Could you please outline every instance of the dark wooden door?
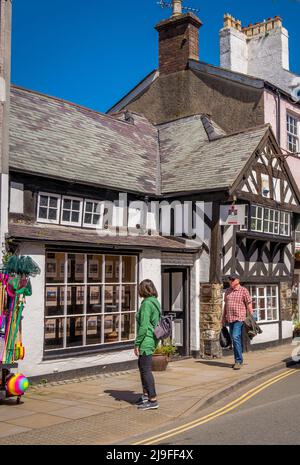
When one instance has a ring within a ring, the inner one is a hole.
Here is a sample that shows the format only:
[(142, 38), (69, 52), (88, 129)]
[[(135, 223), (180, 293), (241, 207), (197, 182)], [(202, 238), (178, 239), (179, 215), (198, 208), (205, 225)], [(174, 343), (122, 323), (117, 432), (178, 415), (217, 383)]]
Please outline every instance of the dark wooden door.
[(189, 311), (188, 276), (188, 268), (163, 268), (162, 275), (162, 310), (164, 315), (171, 314), (174, 322), (173, 329), (173, 338), (178, 352), (182, 355), (189, 355), (189, 316), (188, 309)]

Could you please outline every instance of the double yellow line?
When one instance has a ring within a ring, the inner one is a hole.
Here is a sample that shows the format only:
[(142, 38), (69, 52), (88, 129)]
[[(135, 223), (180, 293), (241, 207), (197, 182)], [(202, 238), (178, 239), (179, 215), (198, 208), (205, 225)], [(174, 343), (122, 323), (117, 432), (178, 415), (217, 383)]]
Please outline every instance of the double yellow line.
[(165, 432), (156, 435), (133, 444), (134, 445), (152, 445), (197, 427), (208, 422), (213, 420), (218, 417), (224, 415), (234, 409), (238, 407), (249, 400), (253, 397), (273, 384), (278, 382), (287, 377), (299, 371), (300, 370), (294, 369), (290, 369), (274, 377), (255, 387), (248, 391), (240, 397), (221, 408), (205, 416)]

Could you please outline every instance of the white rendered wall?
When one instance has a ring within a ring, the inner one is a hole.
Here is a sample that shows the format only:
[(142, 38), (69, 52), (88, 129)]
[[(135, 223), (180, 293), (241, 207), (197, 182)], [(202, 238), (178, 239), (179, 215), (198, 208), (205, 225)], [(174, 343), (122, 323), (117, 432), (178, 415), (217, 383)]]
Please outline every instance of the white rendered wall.
[(293, 322), (291, 321), (282, 321), (282, 337), (283, 339), (292, 338), (293, 336)]
[(221, 29), (220, 34), (220, 66), (224, 68), (268, 81), (285, 91), (292, 94), (293, 90), (293, 86), (300, 85), (300, 76), (289, 71), (289, 40), (288, 31), (282, 27), (277, 27), (265, 33), (249, 38), (243, 33), (234, 28)]
[(10, 202), (9, 211), (12, 213), (24, 214), (24, 185), (20, 183), (12, 182), (10, 184)]
[(228, 29), (224, 29), (220, 31), (220, 66), (223, 68), (242, 73), (247, 75), (248, 69), (248, 49), (245, 34), (233, 28)]
[(157, 290), (158, 294), (159, 301), (161, 302), (161, 296), (162, 298), (161, 289), (161, 282), (162, 278), (161, 273), (161, 252), (157, 251), (149, 250), (150, 251), (145, 251), (140, 255), (139, 272), (139, 282), (145, 279), (149, 279), (152, 280)]
[(279, 326), (278, 322), (273, 324), (261, 325), (262, 333), (262, 334), (257, 335), (253, 340), (251, 344), (253, 345), (255, 344), (259, 344), (272, 341), (275, 341), (279, 339)]

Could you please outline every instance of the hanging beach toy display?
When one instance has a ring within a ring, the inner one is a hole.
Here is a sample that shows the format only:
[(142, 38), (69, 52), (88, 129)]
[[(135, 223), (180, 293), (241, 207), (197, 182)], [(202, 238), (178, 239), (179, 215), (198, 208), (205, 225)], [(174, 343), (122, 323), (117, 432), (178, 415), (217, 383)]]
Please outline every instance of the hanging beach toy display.
[(22, 343), (22, 327), (21, 323), (23, 316), (22, 316), (26, 301), (26, 296), (31, 296), (32, 292), (30, 276), (34, 276), (40, 273), (40, 269), (36, 263), (29, 257), (13, 255), (2, 268), (2, 272), (0, 275), (0, 358), (1, 380), (0, 393), (5, 393), (7, 397), (17, 396), (19, 400), (29, 385), (28, 379), (23, 375), (19, 374), (11, 374), (10, 370), (11, 366), (16, 367), (15, 362), (24, 358), (25, 354), (25, 349)]

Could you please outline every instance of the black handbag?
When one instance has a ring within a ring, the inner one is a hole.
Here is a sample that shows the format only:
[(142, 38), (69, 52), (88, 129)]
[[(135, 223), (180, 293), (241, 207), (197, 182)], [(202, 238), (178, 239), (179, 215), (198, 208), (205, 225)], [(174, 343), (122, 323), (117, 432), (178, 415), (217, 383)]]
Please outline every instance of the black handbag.
[(228, 348), (232, 346), (232, 342), (231, 337), (228, 330), (226, 326), (223, 326), (221, 330), (220, 335), (219, 341), (222, 348)]

